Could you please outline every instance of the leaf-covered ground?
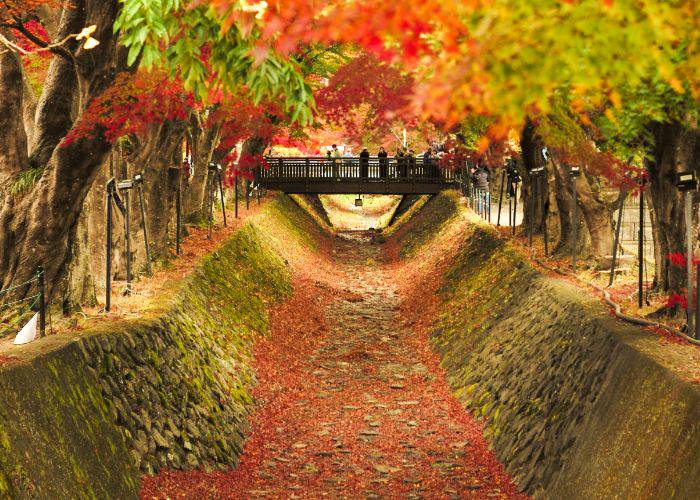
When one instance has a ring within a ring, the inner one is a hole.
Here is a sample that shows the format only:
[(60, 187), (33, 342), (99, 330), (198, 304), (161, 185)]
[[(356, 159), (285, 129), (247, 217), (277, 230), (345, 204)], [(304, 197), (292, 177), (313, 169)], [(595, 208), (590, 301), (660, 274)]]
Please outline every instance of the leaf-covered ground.
[(251, 418), (252, 429), (238, 468), (223, 472), (165, 472), (154, 478), (144, 478), (142, 497), (221, 497), (238, 498), (261, 497), (397, 497), (401, 498), (498, 497), (518, 497), (517, 489), (484, 441), (481, 427), (450, 393), (436, 355), (431, 350), (424, 335), (402, 324), (399, 307), (401, 300), (386, 267), (378, 266), (380, 247), (368, 244), (363, 233), (336, 238), (332, 252), (339, 268), (332, 280), (312, 268), (296, 276), (295, 296), (273, 313), (271, 339), (258, 343), (255, 360), (259, 381), (254, 392), (259, 405)]

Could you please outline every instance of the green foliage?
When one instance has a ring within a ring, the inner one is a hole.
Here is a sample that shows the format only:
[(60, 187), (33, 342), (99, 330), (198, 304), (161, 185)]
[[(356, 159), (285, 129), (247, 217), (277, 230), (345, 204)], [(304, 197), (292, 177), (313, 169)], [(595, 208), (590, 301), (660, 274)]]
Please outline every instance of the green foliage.
[(313, 98), (298, 63), (258, 44), (261, 30), (253, 24), (246, 30), (238, 25), (224, 26), (214, 7), (190, 4), (179, 0), (156, 0), (145, 2), (141, 0), (120, 0), (124, 5), (114, 25), (114, 31), (121, 31), (121, 41), (129, 50), (127, 63), (134, 64), (140, 57), (140, 64), (147, 69), (156, 66), (163, 66), (168, 69), (173, 77), (177, 76), (181, 78), (185, 87), (193, 91), (196, 97), (206, 102), (212, 91), (239, 92), (243, 86), (257, 104), (263, 99), (277, 99), (291, 115), (292, 120), (305, 124), (311, 122)]
[(10, 188), (10, 193), (16, 196), (24, 193), (30, 190), (38, 181), (41, 177), (44, 171), (44, 167), (33, 167), (21, 172)]
[(622, 104), (612, 113), (601, 113), (594, 118), (594, 122), (598, 128), (603, 139), (602, 147), (613, 152), (620, 158), (637, 158), (638, 161), (647, 156), (653, 141), (648, 128), (651, 123), (677, 121), (694, 127), (700, 117), (700, 105), (686, 86), (683, 92), (678, 92), (665, 81), (658, 77), (654, 77), (644, 85), (622, 89)]

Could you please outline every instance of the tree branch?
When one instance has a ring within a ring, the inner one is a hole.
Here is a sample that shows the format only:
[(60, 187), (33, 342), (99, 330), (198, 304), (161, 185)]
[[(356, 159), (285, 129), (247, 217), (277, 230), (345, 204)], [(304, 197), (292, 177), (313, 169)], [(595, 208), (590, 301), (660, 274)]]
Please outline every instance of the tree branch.
[(15, 24), (3, 23), (1, 26), (16, 30), (23, 34), (26, 38), (39, 47), (47, 50), (62, 57), (75, 66), (77, 66), (77, 62), (73, 54), (60, 45), (65, 42), (65, 40), (56, 44), (51, 44), (48, 42), (43, 40), (32, 33), (25, 27), (22, 21), (15, 17), (14, 18)]

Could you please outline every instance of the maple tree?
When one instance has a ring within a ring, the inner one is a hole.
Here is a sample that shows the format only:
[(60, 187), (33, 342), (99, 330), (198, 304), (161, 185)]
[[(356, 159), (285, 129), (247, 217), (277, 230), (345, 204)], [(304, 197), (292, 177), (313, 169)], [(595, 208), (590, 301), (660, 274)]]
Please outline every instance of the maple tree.
[[(64, 92), (51, 118), (46, 106), (39, 111), (38, 132), (26, 154), (6, 156), (9, 184), (18, 178), (40, 180), (52, 155), (99, 144), (95, 151), (108, 151), (118, 137), (155, 137), (165, 123), (177, 133), (168, 139), (173, 145), (183, 136), (202, 139), (199, 163), (211, 158), (229, 165), (229, 176), (246, 175), (261, 162), (262, 149), (275, 142), (313, 151), (321, 146), (309, 125), (338, 124), (349, 141), (371, 145), (390, 141), (398, 126), (413, 129), (418, 143), (441, 131), (461, 134), (467, 143), (457, 145), (452, 154), (498, 167), (514, 152), (513, 137), (532, 123), (541, 143), (549, 144), (559, 164), (581, 164), (593, 189), (602, 177), (608, 185), (630, 189), (634, 179), (648, 170), (653, 199), (664, 199), (662, 191), (654, 194), (665, 174), (659, 174), (650, 158), (668, 146), (670, 135), (661, 132), (672, 125), (694, 130), (698, 90), (697, 1), (679, 0), (675, 3), (595, 0), (522, 2), (511, 0), (461, 2), (429, 0), (402, 4), (349, 0), (254, 2), (239, 0), (165, 0), (160, 2), (76, 0), (67, 13), (87, 8), (87, 19), (98, 27), (94, 39), (107, 46), (96, 49), (107, 65), (119, 67), (103, 80), (88, 74), (87, 53), (73, 38), (60, 48), (21, 58), (31, 86), (44, 94), (52, 84)], [(44, 29), (45, 7), (61, 13), (63, 1), (0, 1), (1, 29), (27, 51), (80, 32), (87, 25), (74, 14), (60, 29)], [(50, 80), (48, 65), (61, 66), (63, 80)], [(560, 182), (555, 189), (565, 197), (568, 187)], [(526, 168), (532, 152), (522, 152)], [(14, 105), (28, 102), (13, 95)], [(662, 256), (676, 250), (667, 244)], [(231, 151), (243, 142), (243, 153)], [(20, 129), (18, 120), (7, 129)], [(30, 192), (35, 184), (24, 182)]]

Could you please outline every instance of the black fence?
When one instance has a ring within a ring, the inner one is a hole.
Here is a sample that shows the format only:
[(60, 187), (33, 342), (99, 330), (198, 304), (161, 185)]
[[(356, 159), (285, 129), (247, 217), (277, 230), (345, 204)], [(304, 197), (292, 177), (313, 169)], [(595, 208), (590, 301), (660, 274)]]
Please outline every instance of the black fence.
[(459, 175), (454, 166), (438, 160), (419, 157), (364, 158), (354, 157), (266, 157), (267, 167), (256, 170), (255, 182), (265, 188), (281, 190), (290, 193), (385, 193), (389, 194), (434, 193), (444, 189), (455, 188), (459, 183)]
[(269, 167), (261, 170), (259, 175), (263, 179), (317, 179), (321, 180), (336, 179), (368, 179), (379, 180), (408, 178), (412, 179), (433, 180), (437, 182), (452, 181), (456, 179), (455, 172), (436, 158), (425, 161), (422, 157), (395, 157), (385, 158), (371, 157), (365, 160), (358, 157), (341, 157), (337, 158), (317, 157), (267, 157), (266, 161)]
[(22, 283), (14, 284), (0, 291), (0, 338), (12, 334), (16, 334), (33, 315), (38, 313), (38, 327), (40, 336), (44, 336), (46, 328), (46, 301), (45, 280), (44, 269), (40, 267), (32, 278)]

